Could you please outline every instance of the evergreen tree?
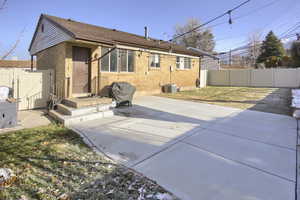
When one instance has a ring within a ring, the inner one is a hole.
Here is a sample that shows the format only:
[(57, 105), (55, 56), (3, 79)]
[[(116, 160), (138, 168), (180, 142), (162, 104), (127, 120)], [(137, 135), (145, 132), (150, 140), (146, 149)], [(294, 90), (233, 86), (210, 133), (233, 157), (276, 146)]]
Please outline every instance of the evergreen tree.
[(284, 48), (281, 42), (275, 35), (273, 32), (274, 31), (270, 31), (263, 42), (261, 48), (261, 53), (257, 59), (257, 63), (265, 63), (266, 65), (266, 67), (273, 67), (278, 66), (278, 64), (281, 58), (284, 56), (285, 52)]

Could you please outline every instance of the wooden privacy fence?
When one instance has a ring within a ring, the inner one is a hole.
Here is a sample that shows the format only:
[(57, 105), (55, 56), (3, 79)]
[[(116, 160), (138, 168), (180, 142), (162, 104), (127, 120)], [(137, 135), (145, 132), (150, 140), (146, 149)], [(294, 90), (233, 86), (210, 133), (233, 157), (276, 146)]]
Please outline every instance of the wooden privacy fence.
[(238, 70), (240, 69), (232, 70), (208, 70), (208, 85), (217, 86), (235, 86), (256, 87), (281, 87), (296, 88), (300, 87), (300, 68), (296, 68), (284, 69), (280, 68), (278, 69), (256, 69)]
[(18, 110), (24, 110), (45, 107), (47, 102), (49, 99), (49, 95), (53, 88), (53, 70), (46, 70), (30, 71), (22, 69), (14, 68), (4, 68), (0, 70), (0, 86), (7, 86), (12, 88), (13, 93), (13, 97), (19, 99)]

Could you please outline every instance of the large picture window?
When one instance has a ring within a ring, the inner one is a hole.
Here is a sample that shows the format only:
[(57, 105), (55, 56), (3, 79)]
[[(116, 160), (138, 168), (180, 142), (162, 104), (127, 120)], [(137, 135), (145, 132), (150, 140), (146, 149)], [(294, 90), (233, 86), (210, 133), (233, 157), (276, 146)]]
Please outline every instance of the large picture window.
[[(119, 49), (115, 49), (102, 58), (100, 64), (101, 62), (101, 71), (108, 72), (134, 72), (134, 54), (132, 50)], [(111, 48), (103, 47), (101, 49), (101, 55), (103, 55), (109, 51), (110, 49)]]

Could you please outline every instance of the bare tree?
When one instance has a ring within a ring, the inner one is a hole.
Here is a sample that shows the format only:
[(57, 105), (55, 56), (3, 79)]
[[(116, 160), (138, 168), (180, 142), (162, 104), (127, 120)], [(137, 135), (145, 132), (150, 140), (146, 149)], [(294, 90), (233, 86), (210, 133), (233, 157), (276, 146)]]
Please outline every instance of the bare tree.
[(250, 33), (248, 37), (248, 54), (251, 66), (254, 66), (259, 55), (260, 55), (261, 51), (262, 34), (261, 31), (256, 31), (251, 33)]
[[(23, 29), (20, 33), (19, 37), (17, 39), (13, 44), (4, 54), (0, 56), (0, 59), (3, 60), (5, 59), (12, 54), (13, 54), (13, 53), (19, 44), (25, 30), (25, 28), (23, 28)], [(0, 2), (0, 10), (3, 10), (5, 7), (7, 3), (7, 0), (3, 0), (1, 4)]]
[(199, 20), (194, 18), (191, 18), (187, 20), (187, 22), (183, 25), (176, 25), (175, 27), (175, 31), (174, 38), (176, 38), (174, 42), (180, 45), (186, 46), (187, 47), (191, 47), (198, 48), (205, 51), (210, 52), (212, 52), (215, 46), (214, 36), (213, 35), (211, 30), (206, 28), (200, 28), (196, 30), (177, 38), (175, 37), (177, 36), (192, 30), (193, 29), (201, 24)]
[(13, 53), (17, 47), (20, 41), (24, 31), (22, 31), (20, 35), (13, 45), (0, 57), (1, 60), (4, 60), (5, 59)]

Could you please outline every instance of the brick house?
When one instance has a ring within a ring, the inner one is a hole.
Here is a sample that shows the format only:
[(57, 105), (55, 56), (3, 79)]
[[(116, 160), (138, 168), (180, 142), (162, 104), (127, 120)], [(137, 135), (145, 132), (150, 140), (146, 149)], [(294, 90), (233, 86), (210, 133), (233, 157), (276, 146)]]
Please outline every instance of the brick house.
[(29, 48), (30, 56), (36, 56), (36, 65), (37, 69), (55, 69), (55, 92), (60, 96), (67, 98), (90, 95), (107, 95), (107, 86), (116, 81), (124, 81), (129, 82), (137, 87), (137, 93), (144, 94), (160, 93), (163, 85), (170, 83), (174, 83), (183, 90), (195, 88), (198, 77), (199, 79), (200, 61), (200, 54), (169, 42), (149, 38), (145, 27), (145, 36), (140, 36), (124, 32), (83, 23), (72, 20), (42, 14), (39, 19), (36, 29)]

